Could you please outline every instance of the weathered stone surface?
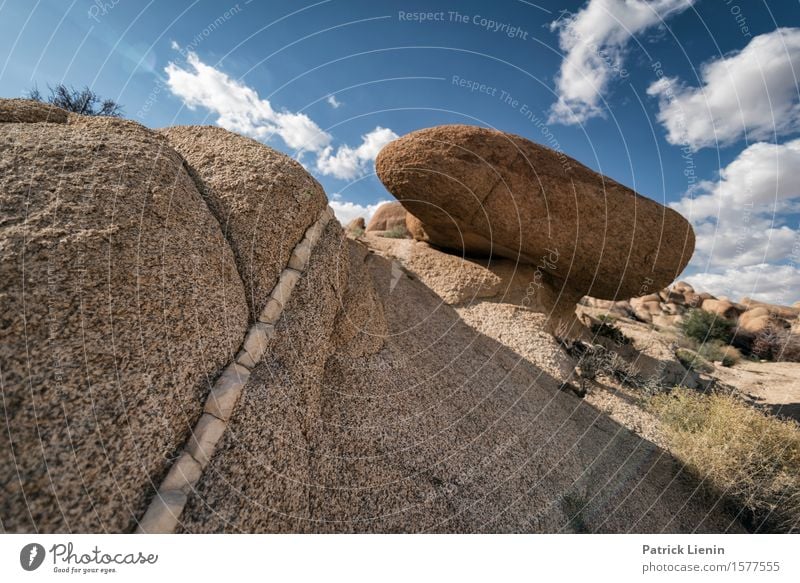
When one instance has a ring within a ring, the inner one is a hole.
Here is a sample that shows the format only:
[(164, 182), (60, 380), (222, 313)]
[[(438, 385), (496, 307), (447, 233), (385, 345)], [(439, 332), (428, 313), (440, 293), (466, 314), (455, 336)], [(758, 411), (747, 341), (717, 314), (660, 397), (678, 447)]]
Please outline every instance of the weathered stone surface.
[(520, 137), (480, 127), (452, 125), (416, 131), (386, 145), (375, 162), (380, 179), (410, 213), (421, 221), (427, 238), (433, 245), (474, 255), (499, 255), (538, 266), (544, 254), (555, 252), (559, 261), (545, 263), (541, 269), (554, 278), (551, 284), (569, 302), (575, 303), (583, 295), (606, 299), (625, 299), (639, 295), (644, 287), (662, 289), (681, 272), (693, 254), (695, 236), (689, 223), (681, 215), (627, 188), (558, 153)]
[(272, 298), (274, 299), (283, 306), (285, 306), (300, 276), (300, 272), (290, 268), (286, 268), (281, 273), (278, 283), (272, 291)]
[(304, 270), (308, 262), (312, 250), (312, 246), (309, 240), (304, 238), (294, 249), (290, 258), (288, 265), (288, 267), (298, 271)]
[(200, 464), (188, 453), (184, 452), (179, 457), (172, 465), (166, 477), (160, 487), (160, 491), (165, 492), (173, 492), (177, 491), (186, 494), (190, 493), (193, 485), (197, 483), (202, 471)]
[(175, 149), (184, 157), (197, 180), (212, 212), (216, 215), (235, 254), (237, 265), (245, 286), (252, 319), (256, 319), (264, 307), (281, 271), (286, 265), (295, 246), (302, 238), (304, 233), (326, 207), (327, 199), (321, 186), (297, 161), (254, 140), (211, 126), (187, 126), (161, 130)]
[(251, 360), (251, 364), (247, 368), (251, 368), (260, 361), (264, 354), (271, 339), (274, 335), (274, 326), (261, 322), (256, 322), (250, 329), (246, 335), (242, 350), (247, 353)]
[(381, 205), (377, 208), (366, 228), (366, 232), (395, 232), (404, 236), (408, 234), (406, 227), (406, 216), (407, 212), (404, 206), (399, 202), (389, 202)]
[(187, 445), (187, 452), (200, 464), (201, 468), (205, 468), (214, 453), (216, 445), (222, 435), (225, 431), (226, 423), (220, 419), (205, 412), (200, 418), (193, 430)]
[(259, 316), (259, 321), (269, 324), (275, 324), (279, 319), (283, 309), (282, 305), (274, 298), (270, 297), (270, 298)]
[(227, 421), (230, 417), (243, 388), (249, 379), (250, 371), (243, 366), (234, 363), (226, 367), (215, 383), (209, 395), (205, 405), (204, 411), (221, 419)]
[(170, 534), (174, 532), (187, 498), (183, 492), (177, 491), (165, 491), (158, 493), (154, 499), (154, 503), (148, 507), (147, 511), (138, 523), (137, 532), (143, 534)]
[(24, 99), (0, 99), (0, 123), (58, 123), (63, 124), (67, 123), (69, 112), (58, 107), (45, 103)]
[[(131, 532), (154, 493), (151, 484), (165, 474), (171, 456), (182, 447), (210, 389), (209, 380), (234, 357), (244, 336), (248, 316), (244, 290), (231, 251), (218, 224), (183, 165), (183, 161), (163, 137), (129, 120), (69, 115), (66, 123), (0, 123), (0, 358), (2, 364), (5, 431), (0, 432), (0, 519), (4, 530), (14, 532)], [(0, 100), (5, 112), (18, 104)]]
[[(276, 341), (252, 375), (241, 402), (181, 518), (182, 532), (542, 532), (569, 529), (570, 517), (560, 501), (568, 491), (592, 491), (591, 501), (584, 513), (590, 528), (605, 531), (720, 531), (731, 527), (731, 519), (715, 507), (712, 511), (695, 486), (684, 481), (669, 454), (617, 424), (589, 404), (559, 390), (561, 383), (537, 359), (545, 360), (541, 347), (558, 354), (558, 342), (540, 331), (528, 346), (527, 326), (546, 317), (507, 303), (482, 302), (454, 310), (405, 265), (399, 270), (395, 258), (365, 251), (360, 242), (343, 240), (340, 228), (328, 226), (276, 329)], [(422, 243), (365, 236), (365, 240), (398, 245)], [(673, 372), (651, 357), (652, 375)], [(369, 334), (380, 334), (383, 345), (370, 341)], [(685, 380), (685, 371), (677, 364), (678, 377)]]

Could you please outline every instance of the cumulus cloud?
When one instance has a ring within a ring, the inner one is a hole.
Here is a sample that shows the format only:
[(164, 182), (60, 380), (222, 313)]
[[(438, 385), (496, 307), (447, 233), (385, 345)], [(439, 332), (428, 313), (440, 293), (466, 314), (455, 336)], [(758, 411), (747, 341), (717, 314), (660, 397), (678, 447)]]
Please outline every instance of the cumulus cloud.
[(602, 97), (614, 77), (628, 77), (624, 67), (625, 47), (632, 36), (661, 23), (671, 16), (689, 8), (697, 0), (590, 0), (584, 8), (572, 15), (563, 17), (551, 24), (551, 30), (559, 30), (559, 46), (565, 54), (555, 81), (558, 100), (550, 109), (550, 123), (579, 124), (591, 118), (605, 115), (601, 105)]
[(785, 305), (791, 304), (798, 299), (797, 292), (800, 288), (800, 269), (793, 265), (774, 265), (764, 263), (740, 268), (732, 268), (719, 272), (699, 273), (683, 278), (697, 289), (704, 290), (718, 296), (726, 296), (735, 300), (748, 296), (756, 300)]
[(305, 114), (282, 111), (276, 111), (268, 100), (260, 99), (256, 91), (215, 68), (203, 63), (195, 53), (189, 52), (187, 56), (188, 70), (170, 62), (165, 69), (168, 87), (177, 96), (191, 109), (202, 107), (218, 115), (217, 124), (226, 129), (258, 139), (268, 139), (277, 134), (291, 148), (302, 151), (318, 151), (328, 146), (332, 138)]
[(379, 127), (362, 136), (362, 144), (354, 148), (343, 144), (334, 151), (332, 135), (320, 128), (307, 114), (275, 109), (269, 100), (261, 99), (255, 90), (217, 69), (202, 62), (196, 53), (189, 51), (187, 55), (187, 65), (186, 69), (170, 61), (165, 69), (169, 89), (191, 109), (202, 107), (217, 115), (217, 124), (226, 129), (264, 141), (277, 136), (301, 158), (306, 151), (317, 155), (316, 170), (321, 173), (343, 179), (352, 179), (364, 174), (382, 146), (398, 136), (390, 129)]
[(362, 142), (356, 149), (346, 145), (340, 146), (335, 152), (332, 146), (326, 147), (320, 154), (317, 160), (317, 168), (321, 173), (343, 179), (349, 180), (364, 174), (369, 164), (373, 162), (382, 148), (391, 141), (398, 138), (397, 134), (390, 129), (378, 126), (370, 132), (362, 136)]
[(337, 100), (337, 98), (333, 95), (329, 95), (326, 100), (329, 105), (335, 109), (337, 109), (343, 104)]
[(366, 205), (340, 200), (332, 200), (330, 205), (340, 223), (346, 225), (355, 218), (364, 217), (366, 222), (368, 222), (379, 206), (390, 201), (382, 200), (375, 204)]
[(659, 120), (668, 132), (667, 139), (671, 144), (686, 144), (695, 150), (717, 144), (726, 145), (745, 135), (751, 140), (759, 140), (800, 130), (800, 101), (797, 80), (800, 75), (800, 28), (779, 28), (772, 32), (754, 37), (744, 49), (706, 63), (701, 69), (702, 86), (689, 87), (676, 78), (663, 77), (648, 87), (648, 94), (659, 98)]
[[(796, 263), (800, 254), (800, 229), (786, 224), (787, 218), (797, 211), (800, 198), (800, 187), (795, 178), (800, 172), (800, 139), (781, 144), (757, 143), (749, 146), (721, 171), (719, 180), (702, 182), (689, 194), (670, 206), (688, 218), (694, 225), (697, 241), (692, 267), (706, 272), (692, 276), (701, 289), (737, 298), (743, 295), (764, 295), (763, 299), (778, 301), (778, 295), (787, 295), (782, 301), (795, 301), (791, 293), (781, 291), (797, 277), (797, 270), (792, 264)], [(747, 293), (738, 293), (745, 288)]]

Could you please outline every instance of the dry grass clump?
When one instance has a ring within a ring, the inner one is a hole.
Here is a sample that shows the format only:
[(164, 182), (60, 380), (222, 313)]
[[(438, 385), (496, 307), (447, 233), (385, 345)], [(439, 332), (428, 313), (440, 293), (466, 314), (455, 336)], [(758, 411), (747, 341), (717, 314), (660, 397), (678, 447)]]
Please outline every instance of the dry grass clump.
[(685, 348), (678, 348), (675, 352), (676, 357), (678, 360), (686, 369), (701, 373), (712, 373), (714, 370), (714, 366), (699, 353), (693, 350)]
[(784, 420), (764, 414), (730, 395), (715, 393), (705, 395), (686, 389), (677, 389), (668, 394), (661, 394), (651, 399), (651, 408), (660, 419), (672, 453), (716, 495), (724, 496), (744, 524), (755, 532), (797, 532), (800, 528), (800, 427), (794, 420)]
[(742, 355), (740, 351), (735, 347), (718, 341), (714, 342), (708, 342), (700, 345), (697, 351), (701, 356), (710, 361), (715, 362), (721, 362), (723, 366), (730, 367), (740, 362)]
[(395, 227), (391, 229), (384, 232), (382, 236), (386, 238), (391, 238), (400, 239), (407, 238), (409, 232), (403, 227)]

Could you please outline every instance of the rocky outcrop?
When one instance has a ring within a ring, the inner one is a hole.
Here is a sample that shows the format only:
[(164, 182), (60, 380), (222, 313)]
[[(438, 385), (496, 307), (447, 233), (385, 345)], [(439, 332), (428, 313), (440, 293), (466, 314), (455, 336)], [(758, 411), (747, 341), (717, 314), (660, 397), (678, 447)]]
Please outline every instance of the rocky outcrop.
[(327, 204), (327, 199), (320, 184), (309, 175), (297, 161), (256, 141), (213, 126), (181, 126), (161, 130), (173, 147), (183, 156), (232, 248), (245, 286), (252, 319), (257, 318), (297, 242)]
[(397, 238), (409, 236), (406, 226), (406, 216), (408, 213), (400, 202), (390, 202), (382, 204), (378, 207), (366, 227), (366, 231), (378, 235), (384, 233), (388, 233)]
[[(199, 415), (211, 381), (239, 348), (248, 320), (244, 289), (229, 245), (178, 154), (158, 135), (131, 121), (70, 115), (64, 123), (0, 123), (0, 296), (2, 300), (1, 350), (5, 423), (0, 438), (0, 517), (4, 530), (15, 532), (118, 532), (131, 530), (148, 502), (151, 484), (162, 476)], [(0, 101), (0, 111), (20, 111), (19, 119), (41, 119), (30, 112), (51, 111), (37, 103)]]
[(0, 123), (52, 123), (65, 124), (68, 120), (68, 112), (58, 107), (45, 103), (24, 99), (0, 99)]
[[(596, 532), (729, 530), (732, 520), (682, 479), (668, 454), (565, 390), (559, 344), (541, 330), (545, 317), (507, 301), (524, 302), (538, 267), (517, 278), (518, 261), (465, 261), (416, 241), (364, 236), (399, 246), (395, 256), (348, 239), (339, 225), (303, 187), (316, 184), (263, 145), (202, 128), (171, 129), (160, 135), (121, 119), (69, 117), (64, 124), (5, 124), (0, 127), (0, 199), (4, 220), (0, 225), (3, 391), (7, 428), (0, 439), (1, 521), (4, 531), (122, 531), (243, 532), (554, 532), (573, 528), (568, 498), (585, 497), (585, 527)], [(437, 285), (433, 252), (446, 258), (448, 269), (470, 273), (468, 283), (448, 290), (456, 304), (448, 305), (423, 279)], [(237, 172), (228, 174), (217, 148), (232, 159)], [(400, 260), (403, 244), (414, 247), (411, 261)], [(253, 187), (265, 201), (238, 192)], [(247, 247), (269, 246), (267, 256)], [(486, 302), (470, 300), (487, 292)]]
[(358, 217), (351, 220), (345, 227), (345, 232), (350, 236), (354, 237), (363, 235), (366, 229), (366, 225), (364, 217)]
[(427, 240), (436, 246), (471, 255), (500, 256), (539, 267), (547, 286), (556, 291), (561, 313), (570, 313), (583, 295), (606, 299), (625, 299), (640, 295), (643, 289), (660, 289), (670, 283), (688, 263), (694, 248), (694, 234), (688, 222), (676, 212), (652, 201), (564, 156), (521, 137), (484, 128), (457, 125), (436, 127), (414, 132), (388, 144), (378, 155), (376, 166), (379, 177), (406, 209), (420, 220)]

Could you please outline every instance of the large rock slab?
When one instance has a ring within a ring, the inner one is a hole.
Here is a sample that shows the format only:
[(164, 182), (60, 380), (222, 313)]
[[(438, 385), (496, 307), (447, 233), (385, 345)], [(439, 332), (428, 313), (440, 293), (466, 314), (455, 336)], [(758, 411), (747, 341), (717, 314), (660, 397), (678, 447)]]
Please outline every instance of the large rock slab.
[[(71, 116), (63, 123), (39, 123), (38, 105), (24, 104), (19, 117), (36, 123), (0, 123), (0, 359), (2, 363), (3, 427), (0, 437), (0, 525), (9, 532), (116, 532), (132, 530), (153, 494), (153, 484), (161, 479), (199, 416), (215, 374), (235, 355), (247, 327), (247, 309), (242, 283), (221, 229), (183, 165), (183, 160), (160, 136), (138, 124), (120, 119)], [(17, 102), (0, 101), (0, 111), (14, 110)]]
[[(376, 163), (377, 173), (388, 189), (420, 223), (425, 239), (434, 245), (468, 255), (497, 255), (538, 266), (567, 313), (584, 294), (603, 299), (625, 299), (663, 288), (679, 275), (692, 256), (695, 240), (691, 226), (681, 215), (586, 167), (568, 157), (519, 136), (479, 127), (451, 125), (415, 131), (390, 143), (380, 152)], [(410, 229), (418, 239), (420, 229)]]
[(171, 144), (185, 159), (212, 211), (216, 215), (235, 254), (237, 266), (244, 282), (252, 318), (256, 318), (266, 304), (271, 290), (288, 261), (294, 247), (327, 204), (327, 198), (321, 185), (295, 160), (256, 141), (214, 126), (179, 126), (160, 130)]

